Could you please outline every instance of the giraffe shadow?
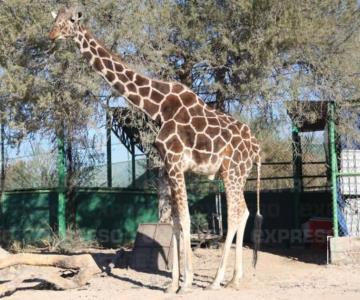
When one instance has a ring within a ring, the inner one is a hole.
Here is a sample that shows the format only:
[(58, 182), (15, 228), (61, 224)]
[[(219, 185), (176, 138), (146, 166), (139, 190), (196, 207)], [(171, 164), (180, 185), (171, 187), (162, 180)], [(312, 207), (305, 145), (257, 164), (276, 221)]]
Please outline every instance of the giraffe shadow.
[(322, 248), (317, 248), (305, 245), (295, 246), (286, 246), (282, 247), (278, 246), (263, 245), (261, 248), (261, 251), (279, 256), (284, 257), (302, 262), (311, 264), (324, 265), (327, 263), (327, 253), (326, 249)]

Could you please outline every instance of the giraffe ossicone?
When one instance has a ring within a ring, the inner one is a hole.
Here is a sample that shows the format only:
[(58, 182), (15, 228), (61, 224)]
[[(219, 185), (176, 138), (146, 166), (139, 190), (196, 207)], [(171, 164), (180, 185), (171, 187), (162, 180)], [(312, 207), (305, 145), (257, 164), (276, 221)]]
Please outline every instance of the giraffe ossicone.
[[(180, 240), (181, 232), (183, 237), (184, 261), (184, 277), (183, 290), (191, 288), (193, 279), (190, 233), (190, 218), (188, 206), (184, 173), (188, 171), (208, 176), (212, 178), (219, 173), (225, 185), (227, 204), (228, 229), (221, 261), (215, 278), (210, 288), (217, 289), (223, 280), (228, 256), (233, 238), (237, 234), (236, 251), (236, 260), (233, 278), (231, 284), (237, 286), (243, 274), (242, 265), (242, 247), (244, 230), (249, 213), (245, 202), (243, 190), (247, 178), (254, 163), (256, 163), (258, 172), (257, 185), (257, 209), (256, 220), (261, 219), (259, 208), (260, 170), (261, 161), (259, 144), (247, 125), (239, 122), (231, 117), (208, 106), (192, 91), (188, 87), (176, 82), (167, 82), (149, 78), (136, 72), (125, 65), (120, 58), (105, 47), (81, 24), (82, 12), (74, 8), (61, 8), (55, 17), (55, 22), (49, 36), (51, 40), (70, 38), (74, 40), (83, 56), (100, 76), (130, 103), (161, 124), (161, 128), (155, 142), (155, 146), (164, 162), (170, 184), (172, 196), (171, 202), (174, 234), (173, 241), (173, 259), (172, 282), (168, 291), (177, 291), (179, 287), (180, 268), (179, 270)], [(255, 245), (254, 256), (257, 250), (259, 239), (258, 234)]]

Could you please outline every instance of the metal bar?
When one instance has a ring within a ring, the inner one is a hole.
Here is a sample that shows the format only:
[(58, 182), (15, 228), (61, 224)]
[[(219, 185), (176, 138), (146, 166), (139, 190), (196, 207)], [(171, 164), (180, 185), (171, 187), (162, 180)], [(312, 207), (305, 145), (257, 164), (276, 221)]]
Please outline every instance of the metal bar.
[(346, 177), (353, 176), (355, 177), (360, 176), (360, 173), (344, 173), (338, 172), (337, 171), (336, 176), (341, 177)]
[(136, 177), (136, 169), (135, 152), (135, 144), (133, 140), (131, 140), (131, 150), (132, 166), (132, 186), (135, 187)]
[(112, 187), (112, 148), (111, 150), (112, 144), (111, 134), (112, 130), (112, 123), (110, 114), (107, 111), (106, 114), (106, 133), (107, 157), (107, 187)]
[(57, 137), (58, 149), (57, 171), (58, 175), (58, 211), (57, 209), (58, 217), (58, 234), (61, 239), (64, 239), (66, 236), (66, 207), (65, 184), (65, 154), (64, 139), (63, 135)]
[(338, 237), (338, 222), (337, 199), (337, 178), (336, 174), (338, 173), (337, 158), (336, 154), (335, 135), (334, 110), (335, 110), (333, 101), (330, 104), (330, 112), (329, 121), (328, 119), (329, 124), (328, 129), (329, 127), (330, 148), (331, 166), (332, 200), (333, 223), (333, 231), (334, 237)]

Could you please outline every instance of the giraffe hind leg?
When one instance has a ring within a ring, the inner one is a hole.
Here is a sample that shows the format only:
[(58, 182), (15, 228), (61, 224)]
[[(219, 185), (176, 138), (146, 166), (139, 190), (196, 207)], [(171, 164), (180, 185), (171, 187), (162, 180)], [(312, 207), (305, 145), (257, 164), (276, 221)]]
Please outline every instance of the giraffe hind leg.
[(225, 275), (226, 266), (232, 243), (235, 235), (241, 226), (240, 217), (244, 215), (244, 213), (247, 209), (246, 204), (242, 202), (239, 198), (239, 193), (242, 194), (242, 185), (237, 172), (227, 172), (223, 174), (223, 177), (225, 185), (227, 202), (228, 220), (228, 229), (224, 245), (222, 257), (218, 268), (217, 273), (213, 282), (207, 289), (219, 289)]

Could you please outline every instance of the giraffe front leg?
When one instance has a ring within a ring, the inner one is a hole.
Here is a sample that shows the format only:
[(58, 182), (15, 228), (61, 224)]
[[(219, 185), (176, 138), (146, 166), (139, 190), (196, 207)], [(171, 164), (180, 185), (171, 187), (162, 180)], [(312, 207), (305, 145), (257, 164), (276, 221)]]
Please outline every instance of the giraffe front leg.
[[(167, 166), (172, 196), (172, 212), (174, 223), (174, 229), (177, 236), (178, 252), (177, 250), (178, 259), (179, 261), (180, 253), (179, 245), (180, 239), (180, 233), (182, 234), (184, 261), (184, 281), (183, 285), (178, 291), (182, 293), (189, 291), (191, 289), (193, 280), (192, 257), (190, 234), (190, 218), (187, 200), (185, 181), (184, 175), (179, 165), (167, 162), (166, 166)], [(174, 290), (177, 286), (175, 281), (179, 282), (176, 270), (173, 266), (173, 281), (171, 290)], [(175, 251), (172, 253), (176, 254)]]
[(239, 227), (237, 231), (236, 244), (236, 256), (234, 272), (233, 277), (229, 283), (225, 286), (228, 287), (238, 289), (240, 286), (240, 280), (243, 276), (243, 241), (244, 233), (248, 217), (249, 217), (249, 213), (248, 209), (246, 209), (241, 219), (241, 222)]
[(180, 226), (178, 218), (177, 218), (173, 216), (173, 224), (172, 251), (172, 281), (166, 290), (167, 293), (175, 293), (177, 292), (179, 288), (180, 272), (179, 264), (180, 256)]

